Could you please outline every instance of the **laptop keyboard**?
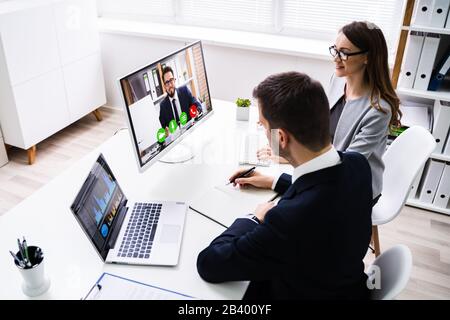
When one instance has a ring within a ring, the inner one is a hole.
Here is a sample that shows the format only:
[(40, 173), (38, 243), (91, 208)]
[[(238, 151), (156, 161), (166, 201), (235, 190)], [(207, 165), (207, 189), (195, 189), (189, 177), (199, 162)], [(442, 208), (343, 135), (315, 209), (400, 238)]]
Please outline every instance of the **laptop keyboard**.
[(148, 259), (151, 251), (162, 206), (162, 204), (142, 203), (136, 203), (131, 214), (130, 220), (129, 220), (121, 246), (118, 253), (119, 257), (137, 258)]

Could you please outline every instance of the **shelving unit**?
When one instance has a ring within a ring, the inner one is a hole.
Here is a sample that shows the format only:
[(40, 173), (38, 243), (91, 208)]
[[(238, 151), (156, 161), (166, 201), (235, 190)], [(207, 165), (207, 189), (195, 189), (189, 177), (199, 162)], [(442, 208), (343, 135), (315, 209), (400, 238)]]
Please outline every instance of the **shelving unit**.
[(402, 30), (411, 31), (416, 31), (429, 33), (433, 33), (446, 34), (450, 35), (450, 29), (438, 28), (422, 26), (413, 25), (415, 26), (410, 26), (408, 27), (404, 26), (403, 25)]
[(450, 162), (450, 156), (445, 155), (436, 153), (432, 153), (432, 155), (430, 157), (433, 159), (440, 160), (448, 162)]
[(431, 204), (429, 204), (423, 203), (416, 199), (410, 199), (412, 198), (408, 199), (406, 203), (407, 205), (419, 208), (436, 212), (441, 213), (448, 215), (450, 215), (450, 211), (449, 209), (445, 209), (438, 207), (434, 206)]
[[(411, 24), (411, 20), (414, 12), (414, 7), (417, 2), (414, 0), (408, 0), (406, 6), (396, 57), (392, 76), (392, 80), (398, 94), (402, 97), (406, 97), (410, 100), (415, 101), (429, 101), (429, 104), (434, 106), (434, 102), (437, 100), (444, 101), (450, 101), (450, 92), (442, 91), (429, 91), (398, 87), (399, 78), (406, 47), (410, 32), (415, 31), (426, 33), (431, 33), (443, 35), (450, 35), (450, 29), (431, 27)], [(412, 198), (413, 197), (408, 198), (406, 204), (412, 206), (444, 214), (450, 215), (450, 209), (448, 204), (446, 208), (438, 207), (430, 203), (421, 202), (417, 197), (417, 192), (416, 197)], [(438, 153), (433, 153), (429, 158), (450, 163), (450, 156)], [(450, 41), (448, 36), (443, 36), (440, 41)]]

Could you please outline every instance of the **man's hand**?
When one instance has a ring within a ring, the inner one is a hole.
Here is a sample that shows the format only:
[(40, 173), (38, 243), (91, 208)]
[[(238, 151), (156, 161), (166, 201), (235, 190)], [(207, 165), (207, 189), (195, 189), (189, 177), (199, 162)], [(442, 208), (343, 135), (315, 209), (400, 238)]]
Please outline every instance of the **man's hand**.
[(255, 211), (255, 216), (260, 220), (258, 221), (263, 222), (268, 211), (275, 206), (275, 204), (272, 200), (271, 202), (259, 204), (256, 208)]
[(234, 173), (229, 179), (230, 182), (234, 180), (233, 184), (234, 186), (239, 185), (239, 187), (244, 187), (244, 188), (250, 185), (254, 186), (254, 187), (266, 189), (271, 189), (273, 182), (274, 178), (270, 176), (264, 175), (256, 171), (253, 171), (249, 176), (241, 178), (235, 178), (238, 176), (246, 171), (247, 171), (247, 169), (243, 169)]
[(270, 147), (268, 146), (262, 148), (257, 151), (257, 158), (260, 160), (264, 160), (262, 161), (269, 159), (274, 162), (277, 163), (283, 164), (287, 164), (289, 163), (285, 158), (278, 156), (274, 155)]

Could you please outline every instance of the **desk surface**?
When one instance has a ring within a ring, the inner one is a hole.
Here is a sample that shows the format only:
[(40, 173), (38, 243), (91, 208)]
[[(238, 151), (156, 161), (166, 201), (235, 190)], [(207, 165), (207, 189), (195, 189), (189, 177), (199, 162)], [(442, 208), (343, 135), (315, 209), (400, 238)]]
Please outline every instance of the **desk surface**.
[(190, 210), (187, 214), (181, 249), (179, 264), (174, 267), (139, 266), (104, 264), (78, 224), (69, 208), (76, 194), (100, 152), (103, 153), (118, 181), (128, 198), (151, 200), (180, 200), (188, 203), (202, 194), (215, 183), (229, 176), (236, 168), (237, 150), (236, 141), (240, 141), (240, 134), (248, 130), (256, 129), (256, 120), (255, 109), (249, 122), (238, 122), (234, 120), (235, 108), (233, 103), (215, 100), (213, 106), (215, 110), (213, 116), (186, 137), (184, 143), (193, 147), (195, 159), (183, 164), (169, 164), (157, 162), (141, 175), (138, 171), (129, 133), (125, 130), (120, 131), (77, 163), (0, 218), (0, 299), (27, 299), (21, 289), (22, 278), (7, 250), (17, 250), (16, 238), (26, 236), (29, 245), (37, 245), (43, 249), (45, 257), (45, 271), (52, 281), (49, 291), (37, 298), (46, 299), (79, 299), (86, 294), (102, 272), (108, 272), (204, 299), (241, 299), (249, 282), (232, 282), (221, 284), (210, 284), (200, 278), (196, 269), (197, 254), (203, 249), (219, 234), (224, 231), (223, 227)]

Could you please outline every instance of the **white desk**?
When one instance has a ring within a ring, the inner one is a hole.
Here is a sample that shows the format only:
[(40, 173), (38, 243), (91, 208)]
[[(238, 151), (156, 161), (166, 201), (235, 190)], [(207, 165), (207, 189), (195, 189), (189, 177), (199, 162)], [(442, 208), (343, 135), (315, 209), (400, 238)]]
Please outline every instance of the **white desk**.
[[(158, 162), (142, 174), (138, 173), (136, 162), (127, 130), (122, 130), (70, 168), (0, 218), (0, 299), (27, 299), (21, 290), (22, 279), (7, 250), (17, 251), (17, 238), (25, 236), (29, 245), (38, 245), (44, 250), (46, 274), (52, 279), (49, 291), (38, 298), (45, 299), (79, 299), (84, 296), (95, 282), (102, 272), (108, 272), (204, 299), (241, 299), (249, 282), (232, 282), (221, 284), (210, 284), (200, 278), (196, 269), (197, 254), (225, 229), (204, 217), (190, 210), (187, 215), (179, 263), (176, 267), (136, 266), (104, 264), (78, 224), (69, 208), (75, 196), (100, 152), (104, 155), (124, 192), (128, 198), (140, 197), (144, 199), (190, 201), (204, 193), (217, 180), (228, 176), (236, 167), (237, 153), (233, 154), (230, 150), (239, 150), (234, 144), (240, 133), (255, 125), (255, 116), (248, 122), (235, 122), (234, 117), (234, 103), (215, 100), (213, 104), (216, 113), (186, 138), (186, 143), (193, 145), (196, 157), (188, 163), (180, 164), (167, 164)], [(220, 158), (225, 151), (226, 156)]]

